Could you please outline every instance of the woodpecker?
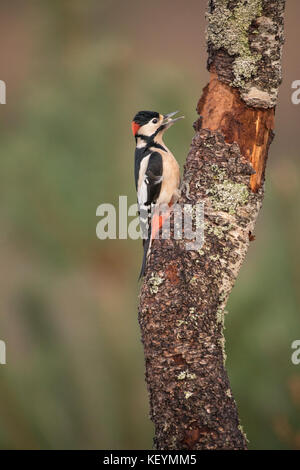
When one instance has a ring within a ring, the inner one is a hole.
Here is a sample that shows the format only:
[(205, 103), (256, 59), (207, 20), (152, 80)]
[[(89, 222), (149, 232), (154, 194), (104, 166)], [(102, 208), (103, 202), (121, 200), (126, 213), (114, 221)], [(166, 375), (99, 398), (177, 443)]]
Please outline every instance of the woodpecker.
[[(178, 111), (163, 115), (157, 112), (149, 111), (140, 111), (135, 116), (132, 122), (132, 131), (136, 141), (135, 158), (135, 181), (137, 196), (141, 230), (143, 235), (143, 246), (144, 250), (143, 259), (139, 280), (144, 275), (147, 259), (150, 252), (152, 240), (156, 237), (165, 220), (169, 217), (172, 206), (177, 200), (179, 196), (180, 174), (179, 165), (171, 152), (166, 146), (163, 141), (163, 133), (169, 128), (178, 120), (183, 118), (183, 116), (172, 119), (178, 112)], [(163, 215), (160, 215), (162, 209)]]

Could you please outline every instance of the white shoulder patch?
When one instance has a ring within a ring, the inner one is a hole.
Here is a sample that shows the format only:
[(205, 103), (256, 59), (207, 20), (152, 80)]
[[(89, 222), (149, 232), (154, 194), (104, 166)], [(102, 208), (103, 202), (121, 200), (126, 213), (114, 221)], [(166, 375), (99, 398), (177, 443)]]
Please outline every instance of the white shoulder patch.
[(147, 169), (150, 156), (150, 154), (141, 161), (140, 168), (138, 182), (138, 190), (137, 192), (138, 202), (140, 206), (144, 205), (147, 201), (147, 189), (146, 174), (145, 174)]

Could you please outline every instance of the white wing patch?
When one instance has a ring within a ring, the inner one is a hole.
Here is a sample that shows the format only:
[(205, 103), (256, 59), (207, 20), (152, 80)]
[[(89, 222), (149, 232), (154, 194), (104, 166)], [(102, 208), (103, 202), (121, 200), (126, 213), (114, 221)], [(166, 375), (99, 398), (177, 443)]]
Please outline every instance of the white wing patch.
[(146, 179), (144, 179), (141, 184), (139, 189), (138, 190), (138, 200), (139, 206), (144, 206), (147, 201), (148, 192), (147, 188), (147, 184)]
[(148, 195), (146, 177), (147, 179), (146, 173), (145, 175), (147, 169), (150, 156), (150, 154), (143, 159), (140, 165), (137, 194), (140, 219), (140, 226), (143, 239), (146, 239), (148, 235), (148, 208), (145, 204), (147, 201)]
[(138, 183), (138, 190), (137, 194), (138, 198), (138, 202), (139, 206), (143, 206), (147, 201), (147, 189), (146, 174), (145, 174), (147, 169), (150, 156), (150, 154), (142, 160), (140, 166), (139, 176)]

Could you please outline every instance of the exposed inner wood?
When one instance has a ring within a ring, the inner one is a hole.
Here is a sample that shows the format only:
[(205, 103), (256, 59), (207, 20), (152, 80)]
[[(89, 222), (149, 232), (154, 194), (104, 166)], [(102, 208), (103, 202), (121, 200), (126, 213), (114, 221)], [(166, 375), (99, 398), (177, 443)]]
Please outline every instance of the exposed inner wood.
[(231, 143), (235, 142), (239, 145), (242, 155), (250, 161), (256, 173), (251, 176), (250, 184), (252, 191), (256, 192), (263, 183), (266, 163), (269, 145), (273, 136), (275, 109), (250, 108), (242, 101), (237, 90), (219, 81), (215, 72), (212, 72), (209, 84), (205, 88), (202, 96), (198, 103), (197, 110), (199, 114), (202, 118), (201, 123), (201, 127), (214, 131), (219, 130), (224, 136), (227, 143)]

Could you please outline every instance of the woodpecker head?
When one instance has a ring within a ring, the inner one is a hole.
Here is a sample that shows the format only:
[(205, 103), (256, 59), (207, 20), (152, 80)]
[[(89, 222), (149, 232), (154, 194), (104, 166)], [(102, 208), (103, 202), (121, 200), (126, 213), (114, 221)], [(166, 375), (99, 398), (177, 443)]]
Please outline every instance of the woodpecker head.
[(132, 122), (132, 130), (133, 134), (136, 139), (139, 137), (145, 140), (155, 140), (156, 137), (161, 137), (164, 131), (173, 125), (173, 123), (182, 118), (183, 116), (173, 119), (172, 118), (178, 111), (163, 115), (157, 112), (147, 111), (139, 111), (135, 116)]

